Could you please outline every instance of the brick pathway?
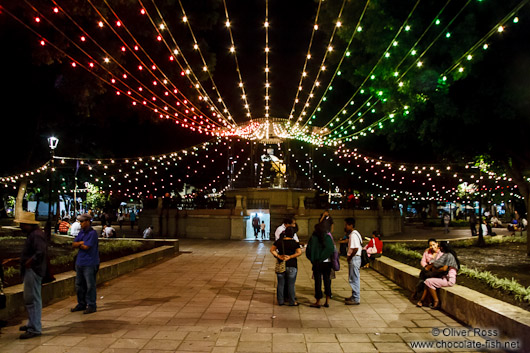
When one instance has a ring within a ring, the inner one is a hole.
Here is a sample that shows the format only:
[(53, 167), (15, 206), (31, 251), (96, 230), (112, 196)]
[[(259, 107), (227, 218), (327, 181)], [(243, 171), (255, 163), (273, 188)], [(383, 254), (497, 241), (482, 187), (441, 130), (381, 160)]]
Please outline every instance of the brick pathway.
[[(362, 270), (361, 295), (362, 304), (358, 306), (345, 306), (342, 299), (350, 294), (346, 268), (338, 272), (332, 283), (334, 296), (329, 308), (314, 309), (307, 305), (314, 299), (310, 264), (304, 255), (298, 259), (299, 269), (296, 287), (300, 307), (275, 306), (275, 275), (273, 269), (273, 257), (269, 252), (270, 242), (182, 240), (181, 251), (192, 251), (169, 260), (134, 272), (111, 281), (98, 288), (98, 312), (90, 315), (68, 311), (77, 303), (74, 296), (43, 308), (43, 336), (28, 340), (18, 340), (18, 326), (21, 322), (13, 322), (0, 334), (0, 352), (10, 353), (23, 352), (78, 353), (106, 352), (210, 352), (214, 353), (251, 352), (412, 352), (407, 342), (419, 340), (433, 341), (432, 327), (461, 327), (458, 323), (441, 312), (416, 307), (409, 302), (398, 286), (372, 270)], [(445, 351), (440, 348), (422, 351)]]

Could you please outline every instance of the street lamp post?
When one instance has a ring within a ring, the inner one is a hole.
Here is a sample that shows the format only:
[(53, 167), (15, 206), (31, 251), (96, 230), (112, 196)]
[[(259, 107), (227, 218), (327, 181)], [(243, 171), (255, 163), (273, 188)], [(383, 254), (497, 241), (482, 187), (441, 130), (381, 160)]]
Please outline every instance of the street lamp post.
[(53, 136), (48, 138), (48, 145), (50, 149), (51, 155), (51, 166), (49, 176), (49, 184), (48, 207), (48, 216), (46, 225), (45, 232), (48, 238), (51, 238), (51, 231), (52, 227), (51, 218), (52, 194), (53, 183), (54, 161), (54, 151), (57, 147), (59, 139)]

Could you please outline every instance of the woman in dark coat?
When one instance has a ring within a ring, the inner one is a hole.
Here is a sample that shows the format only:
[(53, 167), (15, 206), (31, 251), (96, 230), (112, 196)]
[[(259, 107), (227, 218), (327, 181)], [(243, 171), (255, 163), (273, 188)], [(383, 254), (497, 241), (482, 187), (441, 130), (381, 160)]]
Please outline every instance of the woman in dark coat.
[(333, 241), (321, 224), (317, 224), (313, 233), (308, 242), (306, 253), (307, 258), (311, 261), (312, 265), (313, 275), (315, 283), (315, 303), (311, 304), (310, 307), (320, 308), (321, 306), (320, 301), (323, 296), (322, 289), (322, 280), (324, 284), (326, 299), (324, 307), (329, 307), (329, 300), (331, 296), (331, 280), (330, 275), (332, 267), (331, 257), (335, 249)]

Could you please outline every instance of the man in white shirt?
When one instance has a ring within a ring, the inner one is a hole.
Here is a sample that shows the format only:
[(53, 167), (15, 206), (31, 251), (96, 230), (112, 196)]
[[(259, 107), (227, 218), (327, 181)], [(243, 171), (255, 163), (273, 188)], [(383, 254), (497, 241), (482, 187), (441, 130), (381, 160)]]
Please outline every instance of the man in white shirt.
[(344, 229), (347, 234), (349, 234), (349, 239), (347, 256), (349, 275), (349, 283), (352, 289), (352, 296), (345, 299), (345, 305), (360, 305), (360, 271), (361, 261), (362, 241), (362, 237), (360, 233), (354, 229), (355, 227), (355, 219), (351, 217), (345, 218), (345, 225)]
[(143, 238), (146, 239), (152, 238), (153, 234), (153, 228), (154, 227), (150, 226), (146, 228), (143, 233)]
[[(284, 232), (287, 227), (296, 227), (296, 221), (292, 218), (284, 218), (283, 223), (283, 224), (278, 227), (275, 232), (275, 241), (279, 240), (280, 238), (281, 233)], [(293, 238), (291, 238), (297, 242), (299, 242), (299, 238), (298, 238), (297, 234), (294, 234)]]
[(116, 233), (115, 229), (111, 226), (105, 226), (103, 236), (106, 238), (114, 238), (116, 237)]
[(73, 237), (76, 237), (80, 231), (81, 229), (81, 225), (79, 221), (77, 219), (71, 226), (69, 230), (69, 235)]

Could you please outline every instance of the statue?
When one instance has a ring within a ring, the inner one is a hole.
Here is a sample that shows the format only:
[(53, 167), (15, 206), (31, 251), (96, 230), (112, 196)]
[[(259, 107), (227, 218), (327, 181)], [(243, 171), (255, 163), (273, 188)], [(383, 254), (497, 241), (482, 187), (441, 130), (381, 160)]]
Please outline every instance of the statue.
[(275, 175), (274, 182), (272, 186), (275, 187), (283, 187), (285, 183), (284, 178), (285, 173), (286, 175), (286, 164), (281, 160), (270, 152), (261, 156), (261, 160), (264, 162), (271, 162), (271, 170)]

